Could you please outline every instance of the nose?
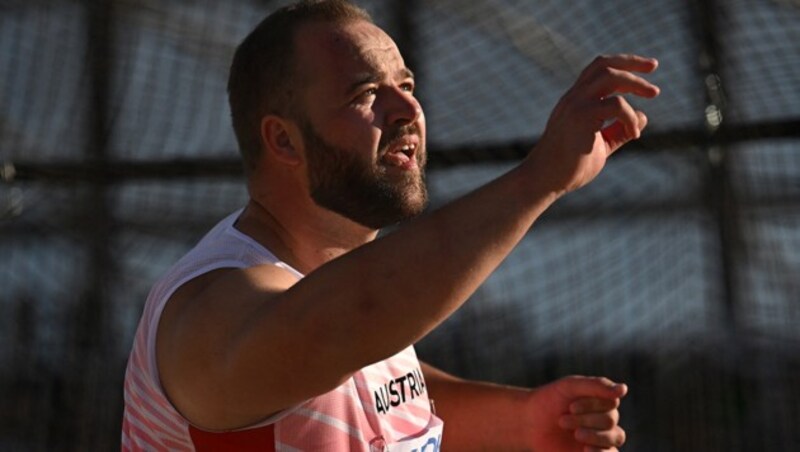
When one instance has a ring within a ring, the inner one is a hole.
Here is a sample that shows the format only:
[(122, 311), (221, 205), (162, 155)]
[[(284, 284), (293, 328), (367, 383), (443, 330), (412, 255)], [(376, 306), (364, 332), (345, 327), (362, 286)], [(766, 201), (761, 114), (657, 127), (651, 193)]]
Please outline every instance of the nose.
[(399, 126), (411, 124), (415, 123), (422, 114), (422, 109), (420, 104), (411, 92), (403, 90), (396, 87), (392, 87), (386, 107), (386, 119), (387, 125)]

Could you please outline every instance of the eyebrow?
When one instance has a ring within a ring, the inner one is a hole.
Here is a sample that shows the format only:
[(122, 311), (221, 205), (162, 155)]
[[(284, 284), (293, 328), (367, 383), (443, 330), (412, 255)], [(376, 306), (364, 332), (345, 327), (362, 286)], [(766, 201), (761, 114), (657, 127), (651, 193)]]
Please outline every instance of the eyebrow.
[[(349, 95), (356, 91), (362, 85), (379, 82), (385, 78), (385, 73), (380, 71), (373, 72), (367, 72), (356, 75), (356, 81), (350, 85), (346, 92)], [(397, 71), (398, 78), (409, 78), (414, 79), (415, 77), (413, 72), (409, 68), (405, 67)]]

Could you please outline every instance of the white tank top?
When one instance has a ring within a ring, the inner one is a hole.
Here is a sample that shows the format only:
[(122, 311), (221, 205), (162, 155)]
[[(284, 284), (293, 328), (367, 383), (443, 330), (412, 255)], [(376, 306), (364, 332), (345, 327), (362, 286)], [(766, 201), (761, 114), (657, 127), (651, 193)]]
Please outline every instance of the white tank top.
[(122, 451), (154, 450), (319, 451), (403, 451), (432, 452), (440, 450), (443, 422), (432, 413), (425, 382), (413, 346), (409, 347), (390, 358), (364, 368), (336, 389), (283, 411), (256, 425), (225, 433), (207, 432), (193, 426), (181, 416), (168, 400), (161, 386), (156, 363), (156, 332), (160, 316), (167, 301), (180, 286), (203, 274), (221, 268), (243, 268), (266, 264), (276, 265), (302, 278), (302, 274), (279, 260), (269, 251), (234, 227), (241, 209), (219, 223), (153, 287), (147, 299), (127, 367), (124, 385), (125, 405), (122, 432)]

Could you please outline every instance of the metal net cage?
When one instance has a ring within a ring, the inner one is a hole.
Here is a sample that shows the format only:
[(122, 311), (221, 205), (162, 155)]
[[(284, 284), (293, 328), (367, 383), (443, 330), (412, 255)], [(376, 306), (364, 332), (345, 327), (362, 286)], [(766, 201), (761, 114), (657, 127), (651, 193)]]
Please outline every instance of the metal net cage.
[[(517, 248), (466, 305), (417, 346), (420, 357), (461, 376), (532, 386), (569, 374), (601, 374), (627, 382), (632, 390), (621, 406), (630, 451), (800, 450), (800, 231), (800, 3), (793, 0), (667, 1), (443, 0), (359, 1), (395, 39), (415, 74), (429, 129), (429, 185), (433, 209), (509, 169), (536, 141), (558, 99), (596, 54), (626, 52), (658, 57), (661, 68), (649, 78), (663, 88), (659, 99), (633, 103), (646, 111), (650, 121), (644, 138), (618, 152), (595, 183), (565, 198), (545, 214)], [(219, 219), (247, 201), (224, 89), (234, 47), (264, 15), (287, 2), (110, 0), (99, 1), (0, 1), (0, 364), (0, 450), (105, 450), (119, 447), (123, 372), (136, 324), (150, 286)]]

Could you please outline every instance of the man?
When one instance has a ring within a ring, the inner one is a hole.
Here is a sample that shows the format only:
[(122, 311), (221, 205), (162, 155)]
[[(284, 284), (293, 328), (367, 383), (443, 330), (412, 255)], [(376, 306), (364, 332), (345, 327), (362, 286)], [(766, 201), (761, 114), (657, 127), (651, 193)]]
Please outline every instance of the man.
[(531, 390), (461, 380), (417, 361), (412, 345), (455, 311), (498, 265), (551, 203), (595, 178), (612, 152), (641, 134), (647, 119), (617, 94), (655, 97), (659, 89), (633, 73), (654, 71), (655, 60), (628, 55), (597, 58), (558, 103), (538, 144), (521, 164), (489, 184), (439, 210), (413, 220), (389, 235), (376, 240), (378, 229), (420, 214), (427, 201), (424, 178), (426, 128), (422, 110), (414, 96), (414, 79), (392, 40), (361, 10), (340, 0), (286, 6), (266, 19), (239, 45), (232, 65), (229, 86), (233, 122), (245, 163), (250, 200), (247, 206), (221, 222), (155, 286), (148, 299), (127, 369), (122, 449), (237, 450), (519, 450), (564, 451), (614, 450), (625, 441), (616, 410), (627, 388), (603, 378), (571, 377)]

